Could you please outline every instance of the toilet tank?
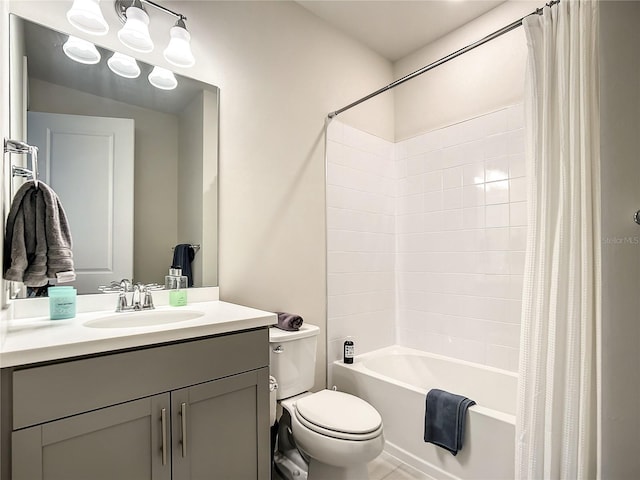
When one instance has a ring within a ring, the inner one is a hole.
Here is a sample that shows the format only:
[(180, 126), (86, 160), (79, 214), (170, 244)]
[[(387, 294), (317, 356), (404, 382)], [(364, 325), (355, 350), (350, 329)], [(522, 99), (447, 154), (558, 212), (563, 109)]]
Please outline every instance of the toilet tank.
[(287, 398), (302, 393), (311, 389), (314, 383), (317, 339), (319, 328), (315, 325), (303, 324), (298, 331), (287, 331), (274, 327), (270, 327), (270, 374), (275, 377), (278, 385), (277, 394), (277, 400)]

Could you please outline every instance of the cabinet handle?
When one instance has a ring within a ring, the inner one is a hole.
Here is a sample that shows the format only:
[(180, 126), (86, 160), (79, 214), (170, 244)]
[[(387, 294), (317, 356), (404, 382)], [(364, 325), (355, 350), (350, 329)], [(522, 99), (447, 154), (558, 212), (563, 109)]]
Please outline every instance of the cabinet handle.
[(167, 461), (167, 451), (166, 447), (167, 443), (167, 436), (166, 413), (166, 408), (161, 408), (161, 418), (162, 440), (162, 466), (166, 465)]
[(186, 415), (187, 405), (183, 402), (181, 405), (181, 409), (180, 414), (181, 414), (182, 444), (182, 456), (185, 457), (187, 456), (187, 420)]

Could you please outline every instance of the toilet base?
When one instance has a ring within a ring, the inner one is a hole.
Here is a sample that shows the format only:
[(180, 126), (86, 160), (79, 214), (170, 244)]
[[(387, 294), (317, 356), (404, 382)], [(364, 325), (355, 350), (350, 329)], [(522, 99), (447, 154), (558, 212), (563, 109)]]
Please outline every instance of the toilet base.
[(337, 467), (320, 462), (314, 459), (310, 459), (308, 469), (308, 480), (368, 480), (369, 478), (367, 464), (361, 464), (348, 467)]

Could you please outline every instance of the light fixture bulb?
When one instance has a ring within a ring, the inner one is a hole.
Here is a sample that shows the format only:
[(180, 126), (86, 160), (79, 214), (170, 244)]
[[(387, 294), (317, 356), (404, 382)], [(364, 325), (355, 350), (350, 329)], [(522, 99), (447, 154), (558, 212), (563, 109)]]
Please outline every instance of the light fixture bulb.
[(171, 90), (176, 88), (178, 83), (173, 73), (166, 69), (161, 67), (155, 66), (149, 75), (148, 79), (151, 84), (157, 88), (164, 90)]
[(111, 71), (125, 78), (136, 78), (140, 75), (141, 71), (136, 61), (133, 57), (117, 52), (107, 60), (107, 64)]
[(102, 14), (99, 4), (99, 0), (74, 0), (72, 6), (66, 14), (68, 21), (75, 27), (83, 32), (95, 35), (104, 35), (108, 32), (109, 27)]
[(148, 30), (149, 18), (147, 14), (143, 9), (133, 6), (126, 9), (126, 21), (124, 26), (117, 34), (121, 42), (126, 46), (134, 50), (147, 53), (153, 51), (154, 45)]
[(181, 67), (192, 67), (195, 63), (195, 59), (191, 51), (190, 42), (191, 37), (185, 26), (184, 22), (181, 18), (170, 30), (170, 41), (163, 53), (166, 60), (172, 64)]
[(63, 45), (63, 51), (68, 57), (77, 62), (85, 64), (96, 64), (100, 61), (101, 56), (94, 44), (83, 39), (71, 36), (68, 39)]

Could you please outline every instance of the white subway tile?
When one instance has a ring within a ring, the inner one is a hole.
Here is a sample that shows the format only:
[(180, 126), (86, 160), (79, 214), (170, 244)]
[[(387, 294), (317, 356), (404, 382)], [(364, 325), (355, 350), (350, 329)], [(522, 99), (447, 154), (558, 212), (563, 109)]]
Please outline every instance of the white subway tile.
[(524, 105), (521, 103), (512, 106), (506, 109), (507, 123), (507, 131), (515, 130), (524, 128), (524, 124), (525, 120), (524, 115)]
[(487, 345), (486, 363), (490, 366), (514, 372), (518, 372), (518, 348), (507, 347), (498, 345)]
[(424, 198), (424, 207), (423, 212), (431, 212), (438, 211), (442, 210), (442, 191), (437, 191), (435, 192), (431, 192), (425, 193)]
[(488, 114), (482, 117), (484, 125), (484, 136), (489, 136), (507, 131), (508, 121), (508, 115), (506, 109), (501, 109), (501, 110), (494, 112)]
[(487, 228), (498, 227), (504, 227), (509, 226), (510, 218), (509, 212), (510, 212), (510, 204), (498, 204), (496, 205), (487, 205), (485, 208), (485, 225)]
[(327, 139), (339, 143), (344, 143), (344, 125), (340, 120), (332, 119), (329, 123), (327, 127)]
[(519, 153), (521, 154), (508, 155), (509, 169), (509, 178), (515, 178), (522, 177), (526, 176), (526, 168), (525, 157), (524, 153)]
[(484, 162), (485, 174), (485, 182), (492, 182), (509, 179), (509, 158), (505, 156), (506, 157), (500, 157), (489, 159)]
[(509, 147), (510, 133), (498, 133), (498, 134), (489, 136), (484, 139), (484, 146), (483, 144), (485, 159), (488, 159), (498, 157), (503, 157), (507, 154), (509, 150), (508, 145)]
[(417, 176), (423, 174), (425, 165), (425, 159), (423, 155), (415, 155), (417, 156), (410, 157), (406, 159), (407, 170), (406, 171), (408, 176)]
[(483, 162), (476, 163), (463, 165), (463, 185), (470, 185), (481, 184), (485, 182), (485, 171)]
[(510, 243), (509, 228), (507, 227), (501, 227), (499, 228), (489, 228), (484, 231), (486, 239), (486, 249), (492, 251), (505, 251), (509, 250)]
[(486, 205), (501, 204), (505, 204), (509, 202), (509, 180), (504, 180), (502, 181), (491, 182), (485, 184), (485, 201)]
[(524, 129), (519, 129), (508, 133), (507, 148), (507, 154), (513, 155), (514, 154), (520, 154), (525, 152), (525, 136)]
[(481, 206), (485, 204), (485, 191), (484, 184), (480, 184), (478, 185), (471, 185), (463, 187), (463, 206), (464, 208)]
[(485, 252), (483, 256), (482, 273), (491, 274), (510, 274), (509, 259), (509, 252)]
[(485, 227), (485, 206), (479, 207), (463, 208), (463, 227), (466, 229), (476, 229)]
[(444, 190), (442, 193), (442, 206), (443, 210), (447, 210), (458, 209), (462, 208), (463, 204), (463, 188), (454, 188), (452, 189)]
[(457, 167), (447, 168), (442, 171), (443, 177), (442, 176), (443, 185), (443, 189), (457, 188), (462, 186), (463, 166), (459, 166)]
[(511, 251), (513, 252), (509, 252), (510, 273), (516, 275), (524, 275), (525, 257), (525, 252)]
[(436, 171), (434, 172), (427, 173), (423, 175), (423, 184), (424, 192), (438, 191), (442, 190), (443, 176), (442, 171)]
[(526, 245), (527, 227), (510, 227), (509, 250), (516, 251), (525, 251)]
[(527, 190), (526, 177), (517, 178), (509, 180), (509, 193), (511, 202), (518, 202), (527, 200)]
[(442, 230), (448, 231), (449, 230), (459, 230), (463, 229), (463, 213), (462, 209), (454, 209), (446, 211), (442, 217)]
[(523, 282), (524, 278), (523, 275), (509, 275), (509, 298), (515, 300), (522, 300)]
[(526, 226), (528, 221), (527, 212), (527, 202), (510, 203), (509, 224), (512, 226)]

